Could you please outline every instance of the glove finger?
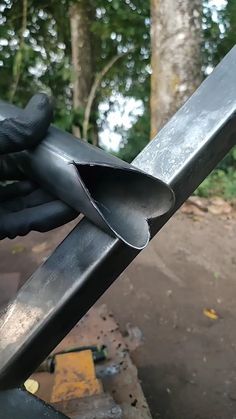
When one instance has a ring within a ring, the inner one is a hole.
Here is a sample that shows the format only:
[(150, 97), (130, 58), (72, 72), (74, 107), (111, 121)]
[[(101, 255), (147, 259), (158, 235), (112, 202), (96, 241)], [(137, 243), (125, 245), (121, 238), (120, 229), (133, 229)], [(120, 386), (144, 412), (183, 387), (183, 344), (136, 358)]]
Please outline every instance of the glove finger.
[(22, 112), (21, 115), (15, 118), (8, 118), (0, 122), (0, 154), (5, 154), (19, 151), (36, 146), (45, 136), (53, 117), (53, 111), (52, 104), (47, 95), (42, 93), (34, 95)]
[(0, 181), (3, 180), (19, 180), (24, 178), (24, 174), (18, 169), (10, 157), (10, 155), (6, 155), (2, 156), (0, 154)]
[(14, 199), (18, 197), (27, 195), (34, 191), (36, 187), (37, 186), (33, 183), (29, 181), (18, 181), (10, 184), (8, 184), (4, 186), (0, 186), (0, 203), (4, 202), (5, 201)]
[[(18, 191), (19, 193), (18, 197), (14, 197), (13, 199), (9, 199), (1, 203), (1, 207), (6, 211), (11, 212), (16, 212), (21, 211), (27, 208), (30, 208), (37, 207), (43, 204), (53, 201), (55, 201), (55, 197), (54, 197), (45, 191), (41, 189), (35, 189), (35, 185), (33, 190), (33, 184), (30, 192), (30, 189), (28, 194), (24, 194), (24, 188), (27, 192), (27, 187), (25, 188), (20, 186), (20, 188), (22, 192), (22, 195), (20, 195), (20, 191)], [(19, 182), (20, 184), (23, 182)]]
[(17, 236), (23, 236), (27, 234), (31, 231), (45, 232), (51, 230), (60, 226), (74, 219), (78, 214), (73, 210), (60, 201), (55, 201), (32, 208), (28, 208), (17, 213), (13, 213), (5, 214), (0, 218), (0, 240), (6, 238), (14, 239)]

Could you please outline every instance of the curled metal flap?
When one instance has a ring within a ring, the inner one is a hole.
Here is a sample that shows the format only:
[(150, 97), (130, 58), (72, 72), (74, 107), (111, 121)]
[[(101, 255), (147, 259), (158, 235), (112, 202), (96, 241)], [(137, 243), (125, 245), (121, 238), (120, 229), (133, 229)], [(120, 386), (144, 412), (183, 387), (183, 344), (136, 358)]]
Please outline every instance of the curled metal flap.
[[(51, 126), (45, 139), (34, 150), (18, 153), (15, 161), (21, 170), (47, 190), (79, 212), (83, 213), (86, 217), (105, 231), (120, 239), (129, 246), (138, 249), (144, 248), (149, 243), (150, 235), (148, 220), (161, 216), (169, 211), (174, 203), (174, 194), (170, 187), (160, 180), (149, 175), (129, 164), (84, 141), (76, 139), (71, 135)], [(0, 118), (19, 116), (19, 110), (11, 105), (0, 101)]]

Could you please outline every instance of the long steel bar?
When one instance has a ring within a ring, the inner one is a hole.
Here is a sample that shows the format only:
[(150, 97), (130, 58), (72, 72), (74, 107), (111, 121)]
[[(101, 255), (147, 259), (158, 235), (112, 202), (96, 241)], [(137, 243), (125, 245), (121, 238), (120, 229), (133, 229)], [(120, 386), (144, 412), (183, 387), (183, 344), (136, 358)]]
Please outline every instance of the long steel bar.
[[(1, 316), (0, 321), (0, 388), (9, 388), (19, 385), (40, 363), (96, 301), (136, 256), (138, 251), (130, 248), (100, 230), (84, 218), (59, 246), (52, 255), (28, 280)], [(156, 220), (151, 223), (152, 236), (157, 233), (172, 215), (225, 155), (235, 143), (236, 137), (236, 46), (225, 58), (194, 94), (135, 160), (134, 165), (163, 180), (172, 187), (176, 195), (176, 203), (172, 212)]]

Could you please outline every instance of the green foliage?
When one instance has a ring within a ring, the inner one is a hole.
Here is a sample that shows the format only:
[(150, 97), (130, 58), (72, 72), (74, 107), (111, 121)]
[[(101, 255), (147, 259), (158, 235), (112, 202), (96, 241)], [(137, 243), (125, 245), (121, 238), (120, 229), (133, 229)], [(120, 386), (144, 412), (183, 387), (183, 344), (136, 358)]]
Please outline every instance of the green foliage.
[[(28, 0), (27, 15), (27, 29), (24, 35), (24, 41), (22, 46), (20, 41), (22, 25), (22, 1), (14, 0), (1, 0), (0, 5), (0, 35), (1, 42), (0, 49), (0, 69), (1, 73), (0, 84), (0, 94), (1, 98), (9, 100), (12, 86), (16, 75), (20, 73), (20, 79), (13, 99), (15, 104), (24, 105), (33, 93), (39, 91), (46, 91), (52, 93), (57, 98), (56, 109), (56, 116), (60, 115), (62, 108), (67, 108), (65, 113), (71, 109), (71, 92), (68, 87), (70, 80), (70, 57), (66, 54), (59, 27), (54, 16), (54, 14), (59, 18), (62, 6), (65, 2), (60, 2), (58, 7), (56, 1), (47, 2), (43, 0), (39, 2)], [(64, 14), (64, 18), (63, 39), (68, 33), (69, 23), (65, 7)]]
[(211, 175), (206, 178), (203, 182), (197, 189), (194, 194), (204, 197), (221, 196), (226, 199), (231, 199), (236, 197), (236, 170), (231, 167), (226, 170), (218, 169), (214, 170)]
[(204, 45), (205, 65), (217, 65), (219, 62), (235, 44), (236, 36), (236, 0), (227, 0), (226, 6), (219, 10), (215, 7), (209, 6), (208, 0), (204, 0), (204, 15), (203, 19), (204, 29)]
[[(74, 119), (69, 117), (72, 106), (72, 100), (71, 81), (73, 76), (71, 69), (71, 54), (69, 8), (72, 0), (52, 1), (44, 0), (28, 0), (27, 15), (27, 31), (24, 38), (24, 48), (20, 48), (20, 43), (22, 20), (22, 1), (16, 0), (0, 0), (0, 38), (2, 42), (0, 46), (0, 69), (1, 73), (0, 86), (0, 95), (2, 99), (10, 99), (11, 86), (13, 85), (15, 75), (21, 71), (21, 76), (14, 97), (14, 102), (20, 105), (25, 104), (31, 95), (38, 90), (45, 90), (51, 92), (56, 99), (56, 120), (63, 128), (68, 128), (69, 121)], [(94, 62), (95, 74), (102, 70), (109, 60), (119, 53), (130, 51), (106, 75), (102, 82), (102, 86), (98, 94), (97, 103), (108, 99), (111, 95), (119, 92), (126, 96), (131, 96), (144, 101), (148, 94), (149, 73), (147, 68), (149, 64), (149, 34), (150, 30), (149, 7), (149, 0), (88, 0), (86, 4), (90, 10), (91, 17), (93, 22), (91, 27), (94, 55)]]
[(129, 0), (125, 2), (122, 0), (97, 0), (97, 4), (102, 13), (102, 18), (96, 20), (93, 26), (94, 33), (101, 38), (102, 51), (108, 60), (117, 53), (131, 51), (128, 55), (118, 63), (118, 69), (114, 67), (108, 75), (107, 86), (112, 81), (111, 89), (118, 88), (120, 93), (144, 100), (144, 90), (146, 93), (145, 83), (149, 78), (149, 74), (147, 68), (149, 64), (150, 52), (150, 9), (149, 0)]

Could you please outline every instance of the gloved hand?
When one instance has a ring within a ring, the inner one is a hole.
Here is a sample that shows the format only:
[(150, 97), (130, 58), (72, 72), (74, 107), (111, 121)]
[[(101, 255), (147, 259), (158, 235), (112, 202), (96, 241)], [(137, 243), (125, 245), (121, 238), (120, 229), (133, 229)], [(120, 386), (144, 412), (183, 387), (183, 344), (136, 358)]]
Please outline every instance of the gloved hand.
[(0, 184), (0, 239), (8, 238), (12, 238), (25, 235), (32, 230), (43, 232), (50, 230), (70, 221), (77, 216), (76, 212), (59, 200), (40, 188), (34, 183), (24, 177), (17, 167), (16, 163), (10, 157), (10, 153), (14, 153), (34, 147), (43, 139), (47, 131), (53, 115), (53, 110), (49, 98), (44, 94), (36, 94), (30, 101), (24, 110), (23, 115), (19, 118), (11, 118), (0, 121), (0, 182), (5, 181), (14, 180), (14, 183), (9, 183), (4, 186)]

